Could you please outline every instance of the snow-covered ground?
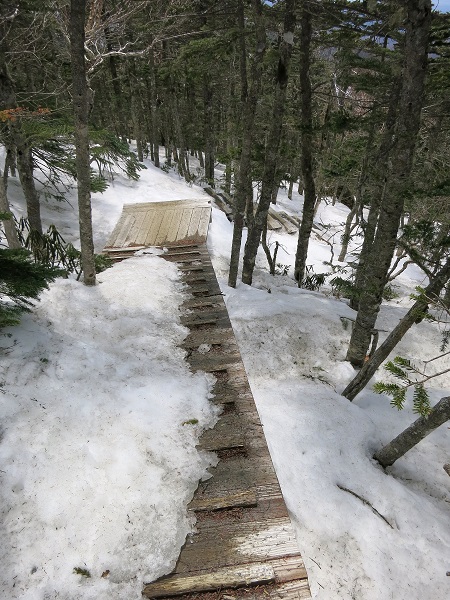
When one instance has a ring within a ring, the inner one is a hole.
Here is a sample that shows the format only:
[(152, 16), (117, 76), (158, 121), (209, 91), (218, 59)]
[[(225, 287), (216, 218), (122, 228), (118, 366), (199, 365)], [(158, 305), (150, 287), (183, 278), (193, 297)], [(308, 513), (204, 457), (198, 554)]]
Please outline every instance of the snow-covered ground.
[[(2, 528), (0, 533), (1, 599), (52, 600), (117, 600), (139, 598), (143, 582), (171, 571), (186, 534), (193, 526), (185, 507), (215, 456), (198, 454), (195, 445), (201, 431), (217, 418), (208, 400), (213, 380), (206, 375), (190, 373), (178, 346), (186, 332), (179, 322), (183, 290), (176, 267), (150, 252), (118, 264), (98, 276), (99, 284), (92, 290), (70, 279), (57, 281), (43, 295), (35, 310), (0, 338), (1, 428), (0, 459)], [(352, 404), (339, 394), (355, 372), (344, 360), (353, 311), (326, 286), (319, 292), (299, 290), (290, 276), (268, 276), (264, 255), (259, 255), (253, 288), (240, 284), (233, 290), (226, 285), (232, 227), (223, 213), (214, 208), (208, 244), (232, 321), (278, 475), (306, 563), (313, 595), (320, 600), (353, 599), (370, 600), (443, 600), (450, 596), (450, 479), (441, 466), (450, 460), (449, 428), (444, 424), (385, 473), (372, 459), (373, 452), (415, 420), (410, 404), (400, 413), (368, 387)], [(203, 197), (203, 190), (149, 165), (136, 183), (118, 176), (105, 193), (93, 196), (93, 215), (96, 249), (101, 250), (126, 203)], [(423, 361), (435, 355), (440, 341), (437, 327), (425, 321), (408, 333), (397, 352)], [(390, 330), (406, 310), (408, 294), (424, 279), (416, 268), (410, 268), (397, 280), (399, 297), (384, 304), (378, 324), (381, 330)], [(77, 242), (76, 200), (73, 194), (69, 204), (49, 201), (42, 212), (45, 224), (54, 223), (68, 241)], [(322, 204), (317, 221), (334, 225), (324, 237), (334, 239), (336, 256), (339, 249), (338, 225), (345, 220), (347, 208)], [(329, 270), (330, 248), (324, 241), (313, 239), (308, 263), (318, 272)], [(297, 236), (271, 234), (283, 245), (277, 260), (292, 270)], [(450, 376), (429, 382), (432, 401), (450, 393)], [(10, 180), (9, 197), (18, 216), (24, 209), (18, 181)], [(279, 208), (298, 215), (302, 199), (296, 193), (292, 202), (280, 191)], [(428, 368), (443, 370), (438, 360)]]

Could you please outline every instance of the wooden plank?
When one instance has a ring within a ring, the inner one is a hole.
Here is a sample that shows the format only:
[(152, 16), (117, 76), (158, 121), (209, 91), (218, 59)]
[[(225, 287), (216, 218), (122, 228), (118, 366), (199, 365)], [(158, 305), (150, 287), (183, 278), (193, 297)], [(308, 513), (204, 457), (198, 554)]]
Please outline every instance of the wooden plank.
[(131, 212), (153, 210), (159, 210), (162, 208), (169, 208), (169, 210), (181, 208), (194, 208), (211, 206), (210, 200), (208, 198), (200, 199), (193, 199), (177, 200), (157, 202), (137, 203), (124, 204), (123, 211), (127, 212)]
[(146, 236), (145, 240), (145, 244), (149, 246), (155, 246), (155, 240), (162, 222), (164, 216), (164, 212), (162, 211), (151, 211), (152, 219), (151, 224)]
[(198, 575), (187, 575), (162, 579), (157, 582), (145, 585), (143, 595), (149, 598), (161, 598), (165, 596), (173, 596), (188, 593), (211, 591), (222, 588), (229, 588), (240, 587), (262, 583), (270, 583), (275, 581), (275, 575), (273, 567), (268, 563), (264, 563), (260, 562), (241, 566), (219, 569), (209, 573), (205, 573)]
[(154, 245), (156, 246), (161, 245), (165, 245), (166, 240), (168, 232), (169, 232), (172, 221), (176, 211), (165, 209), (163, 215), (160, 227), (156, 236), (154, 240)]
[(278, 212), (272, 208), (270, 208), (269, 211), (270, 216), (280, 222), (280, 223), (289, 235), (290, 234), (296, 233), (298, 231), (298, 227), (293, 224), (290, 221), (283, 217), (284, 213)]
[(240, 355), (234, 354), (225, 354), (227, 355), (215, 354), (210, 355), (206, 353), (202, 355), (188, 358), (192, 369), (194, 372), (199, 371), (203, 371), (209, 373), (228, 370), (229, 367), (240, 362)]
[(179, 240), (187, 238), (187, 236), (192, 215), (192, 210), (189, 208), (183, 208), (178, 232), (178, 236)]
[(168, 244), (178, 241), (183, 238), (178, 237), (178, 233), (180, 225), (182, 214), (182, 209), (173, 210), (173, 216), (169, 231), (167, 232), (165, 243)]
[(282, 229), (282, 226), (280, 222), (275, 219), (269, 214), (268, 213), (267, 220), (268, 229), (278, 231)]
[(188, 510), (197, 512), (206, 511), (216, 511), (228, 508), (253, 507), (257, 505), (257, 500), (255, 492), (252, 490), (248, 490), (235, 494), (230, 494), (217, 498), (206, 498), (204, 497), (196, 498), (188, 505)]
[(144, 218), (142, 222), (138, 232), (137, 237), (142, 244), (145, 244), (149, 230), (150, 230), (154, 215), (152, 211), (147, 210), (144, 214)]
[(186, 239), (193, 238), (197, 238), (199, 233), (199, 227), (200, 221), (202, 214), (202, 208), (195, 208), (192, 210), (192, 214), (190, 222)]
[(212, 218), (211, 215), (211, 208), (207, 207), (202, 209), (199, 223), (198, 228), (199, 235), (205, 238), (206, 242), (210, 222)]
[(134, 224), (135, 219), (134, 215), (126, 215), (121, 228), (114, 243), (114, 247), (121, 247), (125, 245), (128, 235)]
[(118, 221), (109, 237), (105, 247), (105, 249), (114, 247), (115, 241), (125, 221), (126, 216), (122, 213)]
[(135, 216), (135, 220), (131, 229), (129, 233), (127, 241), (134, 246), (138, 244), (142, 245), (145, 240), (145, 235), (142, 240), (139, 235), (141, 228), (143, 224), (147, 212), (139, 212), (134, 215)]

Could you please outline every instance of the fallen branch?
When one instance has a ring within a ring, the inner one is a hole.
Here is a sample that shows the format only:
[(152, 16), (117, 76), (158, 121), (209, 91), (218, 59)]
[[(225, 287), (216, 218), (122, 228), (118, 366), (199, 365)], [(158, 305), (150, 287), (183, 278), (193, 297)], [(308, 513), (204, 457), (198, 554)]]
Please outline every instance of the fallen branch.
[(369, 506), (374, 513), (375, 514), (383, 520), (384, 520), (387, 525), (393, 529), (394, 529), (394, 527), (382, 514), (377, 511), (369, 501), (364, 498), (353, 491), (349, 489), (338, 484), (337, 483), (337, 487), (343, 491), (344, 491), (352, 495), (357, 498), (365, 504), (365, 505)]

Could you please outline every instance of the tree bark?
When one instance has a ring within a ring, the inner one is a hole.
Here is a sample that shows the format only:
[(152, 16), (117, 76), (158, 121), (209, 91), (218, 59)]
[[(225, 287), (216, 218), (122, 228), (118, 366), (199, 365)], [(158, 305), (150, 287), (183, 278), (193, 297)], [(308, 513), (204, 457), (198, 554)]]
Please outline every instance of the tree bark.
[[(32, 229), (42, 234), (42, 225), (40, 211), (39, 195), (36, 189), (33, 174), (33, 165), (31, 149), (22, 129), (20, 118), (9, 123), (9, 131), (11, 139), (11, 144), (16, 148), (17, 166), (20, 180), (27, 206), (27, 214), (31, 231)], [(0, 109), (6, 109), (17, 108), (17, 103), (13, 83), (9, 75), (6, 62), (6, 23), (4, 20), (0, 27)]]
[(252, 188), (250, 176), (251, 158), (253, 139), (253, 131), (256, 113), (257, 103), (260, 95), (263, 63), (266, 47), (266, 37), (262, 15), (262, 9), (261, 0), (252, 0), (256, 32), (256, 46), (251, 69), (251, 82), (248, 90), (243, 5), (242, 0), (239, 3), (239, 10), (238, 15), (240, 31), (241, 73), (241, 94), (243, 107), (242, 136), (242, 145), (239, 168), (234, 197), (233, 212), (234, 222), (228, 283), (229, 287), (236, 287), (237, 277), (245, 215), (245, 211), (248, 199), (248, 190)]
[(11, 218), (3, 220), (3, 224), (5, 235), (8, 245), (9, 249), (16, 249), (21, 247), (14, 221), (12, 212), (11, 212), (7, 196), (7, 191), (4, 180), (0, 170), (0, 212), (5, 213), (11, 215)]
[(313, 171), (313, 157), (312, 146), (313, 142), (312, 91), (310, 75), (312, 29), (312, 21), (311, 6), (306, 1), (302, 3), (300, 22), (301, 26), (300, 43), (300, 92), (301, 160), (300, 164), (302, 181), (304, 188), (303, 196), (304, 198), (302, 219), (300, 227), (295, 260), (294, 276), (300, 287), (304, 278), (309, 244), (314, 218), (316, 199), (316, 192)]
[(378, 461), (383, 467), (387, 467), (391, 465), (438, 427), (446, 422), (450, 419), (450, 396), (441, 399), (431, 410), (430, 414), (426, 417), (419, 418), (393, 440), (374, 455), (374, 459)]
[(450, 258), (425, 289), (423, 295), (414, 304), (372, 356), (364, 365), (353, 380), (345, 388), (342, 395), (352, 401), (356, 396), (367, 384), (373, 376), (378, 368), (389, 355), (413, 324), (423, 317), (428, 308), (427, 298), (437, 298), (448, 281), (450, 277)]
[(285, 5), (284, 30), (280, 43), (275, 95), (272, 110), (272, 120), (267, 141), (264, 171), (262, 180), (261, 195), (251, 228), (249, 228), (243, 262), (242, 282), (251, 286), (256, 257), (262, 232), (267, 220), (268, 211), (270, 206), (276, 173), (276, 166), (281, 138), (286, 99), (289, 67), (294, 41), (296, 0), (286, 0)]
[(427, 56), (431, 17), (431, 0), (407, 0), (407, 11), (405, 45), (405, 61), (402, 80), (402, 87), (396, 126), (396, 138), (375, 237), (371, 252), (367, 259), (364, 287), (361, 293), (358, 311), (346, 359), (359, 368), (364, 364), (382, 299), (382, 293), (385, 286), (390, 265), (394, 254), (398, 229), (410, 178), (415, 147), (420, 124), (420, 120), (427, 66)]
[(81, 255), (81, 262), (84, 275), (84, 284), (89, 285), (95, 285), (96, 281), (92, 221), (90, 186), (90, 163), (88, 117), (89, 107), (89, 94), (86, 73), (85, 57), (84, 53), (85, 35), (86, 0), (71, 0), (69, 29), (71, 52), (71, 57), (75, 135), (76, 161), (78, 197)]
[[(384, 125), (384, 130), (379, 149), (375, 156), (363, 163), (363, 170), (367, 173), (361, 172), (361, 178), (364, 183), (361, 187), (362, 206), (366, 195), (370, 197), (370, 207), (367, 222), (365, 226), (363, 243), (358, 261), (354, 284), (357, 294), (350, 302), (351, 309), (358, 310), (360, 293), (364, 288), (366, 273), (367, 262), (371, 253), (384, 194), (386, 175), (388, 168), (391, 149), (392, 149), (398, 106), (400, 100), (401, 78), (394, 80), (391, 91), (386, 119)], [(368, 183), (371, 178), (375, 182), (370, 189)], [(369, 175), (373, 173), (373, 178)]]
[(213, 188), (215, 187), (214, 167), (215, 163), (215, 153), (213, 133), (213, 94), (212, 89), (208, 80), (208, 76), (205, 75), (203, 85), (204, 115), (204, 129), (205, 151), (205, 178), (209, 185)]

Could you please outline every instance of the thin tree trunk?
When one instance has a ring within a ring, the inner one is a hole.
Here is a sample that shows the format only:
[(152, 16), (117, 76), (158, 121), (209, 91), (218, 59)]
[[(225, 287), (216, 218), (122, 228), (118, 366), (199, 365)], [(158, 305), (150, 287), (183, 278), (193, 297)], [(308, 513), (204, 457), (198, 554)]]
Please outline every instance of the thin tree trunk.
[(431, 410), (428, 416), (419, 418), (393, 440), (374, 455), (374, 459), (378, 461), (384, 468), (392, 465), (396, 461), (433, 431), (450, 419), (450, 396), (441, 399)]
[(90, 186), (90, 165), (88, 121), (89, 99), (84, 51), (85, 35), (86, 0), (71, 0), (69, 31), (70, 36), (74, 115), (77, 180), (82, 270), (84, 274), (84, 284), (89, 285), (95, 285), (96, 281), (92, 221)]
[(240, 31), (240, 47), (241, 59), (240, 63), (241, 77), (241, 94), (243, 107), (242, 138), (242, 145), (239, 169), (234, 197), (234, 221), (228, 285), (236, 288), (238, 269), (245, 215), (245, 211), (248, 199), (248, 190), (252, 188), (250, 176), (251, 155), (253, 140), (253, 128), (255, 120), (257, 104), (260, 95), (263, 63), (266, 47), (266, 35), (263, 21), (261, 0), (252, 0), (256, 32), (256, 46), (251, 71), (251, 82), (250, 89), (248, 89), (247, 78), (246, 55), (244, 20), (244, 12), (242, 0), (240, 0), (238, 7), (238, 15)]
[(138, 160), (143, 163), (143, 141), (142, 137), (143, 123), (143, 118), (141, 100), (139, 90), (138, 78), (136, 72), (136, 66), (133, 58), (131, 58), (129, 64), (129, 70), (130, 74), (129, 83), (129, 87), (131, 99), (131, 106), (132, 118), (134, 133), (134, 137), (136, 141), (136, 147)]
[(316, 200), (316, 192), (313, 171), (313, 162), (312, 147), (313, 137), (312, 130), (313, 126), (312, 111), (312, 91), (310, 73), (312, 30), (312, 20), (311, 7), (307, 1), (302, 3), (300, 22), (301, 26), (300, 43), (300, 99), (301, 115), (300, 119), (301, 131), (301, 160), (300, 164), (301, 176), (304, 188), (304, 199), (302, 220), (300, 226), (295, 261), (294, 276), (300, 288), (304, 279), (305, 273), (308, 249), (314, 219)]
[(397, 234), (408, 187), (417, 137), (420, 125), (420, 120), (427, 66), (427, 55), (431, 18), (431, 0), (407, 0), (407, 11), (405, 45), (405, 63), (402, 81), (402, 88), (396, 127), (396, 140), (386, 184), (384, 200), (381, 207), (377, 230), (371, 252), (367, 259), (366, 275), (360, 299), (358, 312), (353, 330), (346, 358), (355, 366), (361, 367), (364, 363), (371, 340), (372, 333), (380, 307), (390, 265), (395, 251)]
[(7, 242), (10, 249), (16, 249), (21, 247), (14, 221), (13, 214), (10, 209), (10, 208), (7, 196), (7, 189), (2, 175), (0, 171), (0, 212), (11, 216), (11, 218), (7, 219), (6, 218), (2, 221)]
[(450, 258), (441, 270), (440, 270), (425, 289), (424, 292), (404, 316), (382, 344), (378, 348), (370, 359), (364, 365), (352, 381), (347, 386), (341, 394), (352, 401), (356, 396), (367, 384), (373, 376), (378, 368), (389, 355), (407, 332), (417, 321), (422, 319), (424, 314), (428, 308), (427, 298), (437, 298), (448, 281), (450, 277)]
[(268, 211), (270, 206), (276, 173), (276, 166), (281, 138), (286, 99), (289, 67), (294, 41), (295, 19), (296, 0), (286, 0), (285, 5), (284, 30), (279, 49), (279, 60), (277, 74), (277, 80), (272, 112), (272, 122), (270, 127), (266, 149), (264, 171), (262, 181), (261, 195), (251, 228), (249, 230), (244, 254), (242, 278), (243, 283), (251, 285), (256, 258), (262, 232), (267, 219)]
[(155, 65), (153, 48), (150, 49), (149, 59), (151, 71), (150, 99), (151, 107), (151, 153), (153, 157), (152, 159), (156, 167), (160, 167), (159, 150), (159, 137), (158, 116), (157, 93), (156, 65)]
[(27, 208), (27, 216), (31, 230), (35, 230), (42, 234), (42, 224), (40, 210), (39, 194), (36, 189), (33, 173), (32, 155), (31, 150), (25, 141), (20, 125), (17, 123), (11, 128), (14, 130), (13, 137), (15, 145), (17, 149), (17, 164), (20, 182), (25, 196)]
[(215, 187), (215, 178), (214, 173), (215, 157), (213, 133), (213, 95), (211, 87), (208, 80), (208, 76), (205, 76), (203, 84), (204, 114), (204, 128), (205, 150), (205, 178), (209, 185), (213, 188)]

